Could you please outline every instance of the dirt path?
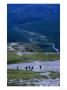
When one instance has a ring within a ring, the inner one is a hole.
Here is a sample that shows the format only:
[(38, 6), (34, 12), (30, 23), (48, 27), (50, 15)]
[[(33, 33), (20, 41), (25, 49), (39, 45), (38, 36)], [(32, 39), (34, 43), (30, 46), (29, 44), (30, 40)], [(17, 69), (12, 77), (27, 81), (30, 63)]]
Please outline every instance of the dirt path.
[[(54, 60), (56, 61), (37, 61), (24, 63), (12, 64), (10, 64), (6, 67), (9, 69), (17, 69), (17, 65), (19, 69), (21, 69), (25, 70), (27, 65), (28, 68), (29, 66), (32, 67), (33, 66), (32, 72), (33, 71), (39, 72), (48, 71), (53, 71), (60, 72), (60, 61), (58, 60)], [(40, 70), (40, 66), (41, 64), (41, 68)], [(29, 71), (29, 68), (28, 69)]]

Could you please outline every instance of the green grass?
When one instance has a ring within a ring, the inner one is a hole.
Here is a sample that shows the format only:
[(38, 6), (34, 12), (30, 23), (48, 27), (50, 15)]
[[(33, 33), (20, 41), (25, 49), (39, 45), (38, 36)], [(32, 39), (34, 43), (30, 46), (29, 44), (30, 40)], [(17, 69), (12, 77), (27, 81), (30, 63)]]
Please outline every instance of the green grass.
[(59, 60), (60, 58), (60, 54), (45, 54), (41, 53), (35, 54), (29, 54), (21, 56), (15, 54), (15, 52), (8, 52), (7, 57), (7, 63), (9, 64), (13, 63), (26, 62), (30, 62), (31, 60), (35, 61), (36, 60), (46, 61), (47, 60)]
[(7, 54), (7, 63), (15, 63), (19, 61), (19, 62), (22, 61), (22, 57), (15, 54), (15, 52), (10, 52), (10, 50)]
[(54, 72), (52, 70), (49, 74), (49, 76), (53, 79), (60, 78), (60, 73)]
[(39, 54), (35, 54), (31, 55), (33, 54), (27, 55), (26, 56), (26, 57), (32, 60), (55, 60), (59, 59), (59, 54), (49, 54), (37, 53)]
[(47, 79), (47, 76), (40, 75), (40, 73), (38, 72), (29, 71), (23, 70), (14, 70), (8, 69), (7, 72), (7, 77), (8, 81), (10, 79), (23, 79), (24, 80), (36, 78), (40, 78)]

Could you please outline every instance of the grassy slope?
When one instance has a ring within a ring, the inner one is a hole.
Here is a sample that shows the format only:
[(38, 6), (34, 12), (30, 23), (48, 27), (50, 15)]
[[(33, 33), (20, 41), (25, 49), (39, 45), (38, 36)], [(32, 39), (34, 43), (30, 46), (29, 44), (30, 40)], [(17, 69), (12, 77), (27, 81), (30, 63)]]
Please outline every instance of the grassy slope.
[(32, 60), (40, 60), (44, 61), (49, 60), (59, 60), (60, 59), (60, 55), (58, 54), (42, 54), (44, 53), (33, 54), (27, 55), (29, 54), (21, 56), (17, 55), (13, 52), (8, 52), (7, 57), (7, 62), (8, 64), (13, 63), (26, 62), (28, 62)]
[(8, 69), (7, 72), (7, 78), (10, 79), (27, 79), (38, 78), (42, 78), (47, 79), (47, 76), (40, 75), (40, 73), (31, 71), (19, 70), (14, 70)]
[(51, 71), (49, 74), (49, 76), (53, 79), (60, 78), (60, 73)]

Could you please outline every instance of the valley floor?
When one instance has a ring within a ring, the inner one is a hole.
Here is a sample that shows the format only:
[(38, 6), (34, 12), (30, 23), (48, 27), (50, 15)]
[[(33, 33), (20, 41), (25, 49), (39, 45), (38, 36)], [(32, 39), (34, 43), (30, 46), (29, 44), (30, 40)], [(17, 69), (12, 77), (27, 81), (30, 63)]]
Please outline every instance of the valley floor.
[[(55, 53), (57, 52), (42, 52), (41, 53), (40, 48), (34, 46), (36, 45), (32, 46), (30, 45), (29, 47), (29, 44), (24, 44), (12, 43), (8, 45), (7, 56), (7, 85), (10, 86), (59, 86), (60, 84), (60, 54), (59, 52)], [(38, 50), (35, 52), (29, 51), (30, 49), (31, 46), (33, 50), (33, 46), (34, 47)], [(53, 48), (57, 50), (55, 47)], [(25, 47), (26, 46), (28, 47)], [(38, 51), (40, 52), (37, 52)]]
[[(9, 85), (24, 86), (59, 86), (60, 84), (60, 61), (58, 60), (54, 61), (42, 61), (44, 62), (40, 61), (37, 61), (25, 63), (12, 64), (8, 64), (7, 69), (8, 67), (8, 74), (7, 72), (8, 80), (8, 87)], [(18, 65), (18, 69), (17, 71), (17, 67)], [(31, 68), (32, 66), (33, 68), (32, 70)], [(41, 69), (40, 67), (41, 64)], [(26, 68), (27, 65), (27, 70)], [(29, 67), (30, 66), (30, 69)]]

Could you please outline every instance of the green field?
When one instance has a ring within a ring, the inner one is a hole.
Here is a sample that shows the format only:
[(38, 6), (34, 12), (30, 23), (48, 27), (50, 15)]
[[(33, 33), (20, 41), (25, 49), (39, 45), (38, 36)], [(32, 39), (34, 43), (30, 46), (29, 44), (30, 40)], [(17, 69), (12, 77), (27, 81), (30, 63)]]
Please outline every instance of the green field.
[(51, 78), (52, 79), (60, 78), (60, 73), (51, 71), (50, 73), (49, 71), (49, 75)]
[(7, 57), (7, 62), (8, 64), (15, 63), (24, 62), (28, 62), (38, 60), (44, 61), (49, 60), (60, 60), (60, 54), (54, 53), (56, 54), (45, 54), (41, 53), (35, 54), (28, 54), (20, 56), (16, 54), (14, 53), (16, 52), (8, 52)]
[(40, 75), (40, 73), (39, 72), (35, 72), (28, 70), (30, 71), (20, 70), (16, 70), (8, 69), (7, 72), (7, 78), (10, 79), (21, 79), (25, 80), (30, 79), (39, 78), (48, 79), (48, 77), (44, 75)]

